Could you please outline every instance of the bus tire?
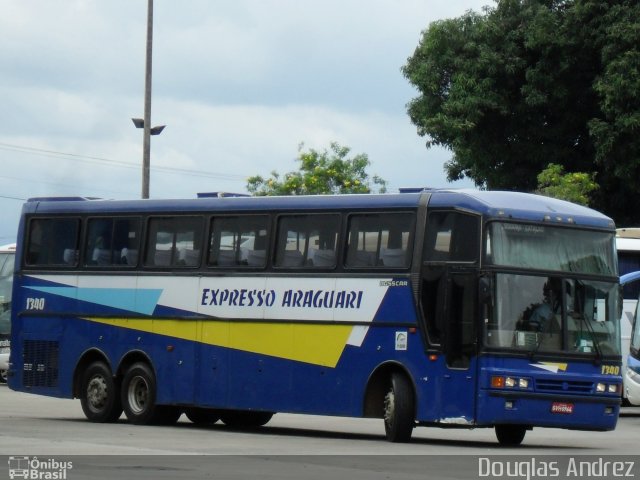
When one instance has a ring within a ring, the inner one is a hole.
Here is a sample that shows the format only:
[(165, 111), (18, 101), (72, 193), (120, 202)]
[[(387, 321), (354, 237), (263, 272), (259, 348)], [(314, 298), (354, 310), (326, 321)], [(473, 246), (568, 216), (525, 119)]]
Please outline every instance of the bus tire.
[(111, 423), (116, 421), (121, 415), (123, 410), (120, 396), (119, 385), (115, 380), (110, 369), (106, 363), (102, 361), (95, 361), (88, 366), (82, 373), (80, 388), (80, 397), (82, 409), (87, 419), (92, 422), (97, 423)]
[(271, 412), (245, 411), (239, 411), (229, 410), (231, 411), (221, 412), (220, 417), (221, 421), (227, 426), (234, 428), (256, 428), (264, 426), (270, 421), (274, 414)]
[(408, 442), (410, 440), (415, 423), (414, 415), (415, 405), (413, 390), (409, 381), (405, 374), (393, 373), (391, 377), (390, 387), (385, 396), (384, 401), (384, 421), (386, 437), (388, 441), (398, 443)]
[(159, 425), (172, 425), (176, 423), (181, 416), (183, 412), (181, 408), (177, 406), (169, 405), (162, 405), (156, 407), (156, 411), (153, 418), (152, 423)]
[(527, 426), (517, 425), (496, 425), (495, 430), (496, 436), (500, 445), (507, 446), (517, 446), (521, 444), (525, 436), (527, 430)]
[(125, 414), (130, 422), (134, 424), (144, 425), (156, 423), (162, 423), (162, 418), (165, 411), (156, 404), (156, 378), (151, 368), (145, 363), (139, 362), (133, 364), (127, 371), (122, 382), (121, 397), (122, 404)]
[(209, 425), (214, 424), (220, 419), (219, 412), (215, 410), (211, 409), (202, 408), (194, 407), (190, 407), (185, 410), (185, 414), (190, 421), (195, 424), (202, 425)]

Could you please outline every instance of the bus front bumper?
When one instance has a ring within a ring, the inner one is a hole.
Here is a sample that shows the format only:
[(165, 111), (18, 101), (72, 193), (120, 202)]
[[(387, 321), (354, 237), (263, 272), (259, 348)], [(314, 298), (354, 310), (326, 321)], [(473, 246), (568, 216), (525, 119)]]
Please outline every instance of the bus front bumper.
[(534, 427), (546, 427), (582, 430), (605, 431), (615, 429), (620, 409), (620, 398), (600, 396), (561, 396), (529, 392), (499, 391), (486, 389), (481, 391), (478, 399), (477, 412), (477, 425), (519, 424)]

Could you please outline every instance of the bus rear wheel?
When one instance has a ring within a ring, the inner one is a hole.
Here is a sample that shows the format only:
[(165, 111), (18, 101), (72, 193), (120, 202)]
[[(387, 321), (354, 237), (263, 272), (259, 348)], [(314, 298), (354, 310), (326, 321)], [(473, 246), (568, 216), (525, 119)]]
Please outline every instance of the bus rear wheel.
[(525, 436), (527, 430), (527, 426), (517, 425), (496, 425), (495, 428), (496, 436), (500, 444), (506, 446), (517, 446), (521, 444)]
[(88, 366), (82, 374), (80, 389), (80, 398), (83, 411), (88, 420), (95, 423), (108, 423), (115, 422), (120, 416), (123, 410), (120, 395), (119, 386), (112, 375), (111, 371), (106, 363), (102, 361), (95, 361)]
[(185, 410), (185, 414), (192, 423), (201, 425), (214, 424), (220, 419), (219, 412), (215, 410), (211, 409), (202, 408), (194, 407), (190, 407)]
[(181, 408), (171, 405), (162, 405), (156, 407), (156, 412), (151, 423), (159, 425), (172, 425), (176, 423), (183, 413)]
[(384, 421), (386, 437), (388, 441), (398, 443), (407, 442), (410, 440), (415, 423), (414, 415), (415, 403), (412, 387), (408, 379), (405, 375), (398, 373), (392, 373), (390, 386), (384, 398)]
[(127, 371), (122, 382), (121, 399), (124, 411), (129, 421), (134, 424), (139, 424), (168, 423), (166, 417), (167, 411), (156, 404), (156, 378), (151, 368), (145, 363), (139, 362), (132, 365)]
[(242, 411), (227, 411), (220, 414), (220, 418), (223, 423), (229, 427), (242, 428), (257, 428), (265, 425), (270, 421), (274, 414), (270, 412)]

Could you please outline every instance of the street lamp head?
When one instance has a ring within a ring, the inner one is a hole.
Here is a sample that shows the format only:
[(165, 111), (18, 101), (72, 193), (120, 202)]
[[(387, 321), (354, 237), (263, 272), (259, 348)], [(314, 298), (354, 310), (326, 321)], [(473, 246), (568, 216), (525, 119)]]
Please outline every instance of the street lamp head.
[[(150, 135), (158, 135), (163, 131), (166, 126), (164, 125), (160, 125), (162, 126), (158, 126), (152, 127), (150, 129)], [(136, 128), (140, 128), (140, 129), (144, 128), (144, 119), (138, 118), (132, 118), (132, 120)]]
[(150, 135), (159, 135), (163, 130), (166, 126), (164, 125), (160, 125), (162, 126), (156, 126), (151, 128), (150, 131)]

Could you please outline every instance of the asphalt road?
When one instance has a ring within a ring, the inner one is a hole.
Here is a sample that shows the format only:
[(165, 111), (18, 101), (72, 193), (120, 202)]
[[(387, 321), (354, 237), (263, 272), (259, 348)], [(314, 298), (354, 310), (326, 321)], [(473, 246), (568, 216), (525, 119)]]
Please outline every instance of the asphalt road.
[[(557, 429), (535, 429), (528, 433), (522, 445), (516, 448), (499, 447), (493, 429), (459, 430), (417, 427), (410, 444), (390, 444), (384, 440), (384, 428), (381, 420), (277, 414), (267, 426), (251, 431), (234, 430), (219, 424), (204, 427), (195, 425), (183, 416), (175, 426), (138, 426), (128, 424), (124, 416), (116, 424), (92, 424), (85, 420), (79, 401), (44, 397), (14, 392), (2, 385), (0, 389), (0, 456), (18, 458), (26, 457), (62, 462), (66, 459), (75, 466), (66, 473), (65, 479), (140, 478), (319, 478), (380, 479), (399, 478), (481, 478), (478, 463), (479, 457), (518, 459), (527, 462), (558, 456), (570, 457), (611, 458), (622, 455), (636, 463), (636, 477), (640, 477), (639, 435), (640, 429), (640, 408), (625, 409), (614, 432), (580, 432)], [(0, 463), (0, 478), (9, 478), (9, 470)]]

